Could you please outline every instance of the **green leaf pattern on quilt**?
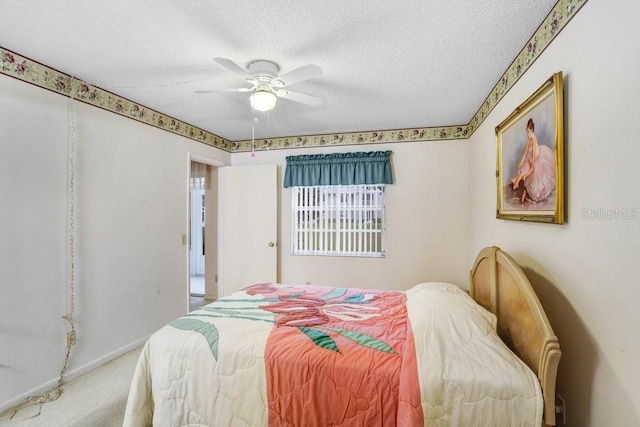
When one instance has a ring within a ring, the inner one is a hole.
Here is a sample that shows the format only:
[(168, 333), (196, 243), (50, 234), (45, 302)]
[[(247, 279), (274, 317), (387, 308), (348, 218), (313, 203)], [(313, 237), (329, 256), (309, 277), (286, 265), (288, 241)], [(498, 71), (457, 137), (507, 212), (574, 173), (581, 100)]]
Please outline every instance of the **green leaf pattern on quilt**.
[(334, 331), (345, 337), (350, 339), (358, 344), (363, 346), (369, 348), (381, 351), (388, 353), (395, 354), (395, 351), (388, 345), (382, 341), (376, 338), (366, 334), (361, 333), (340, 328), (333, 328), (327, 327), (327, 329)]
[[(252, 316), (258, 316), (253, 320), (264, 320), (259, 318), (260, 316), (265, 317), (273, 317), (272, 313), (261, 310), (256, 307), (239, 307), (229, 308), (211, 307), (205, 306), (200, 308), (201, 311), (205, 311), (219, 314), (231, 317), (247, 318), (248, 314)], [(266, 319), (270, 321), (272, 319)]]
[(204, 336), (208, 343), (214, 358), (217, 362), (218, 354), (218, 331), (215, 325), (201, 321), (201, 320), (190, 318), (180, 318), (170, 323), (170, 325), (178, 329), (194, 331)]
[(346, 294), (347, 290), (346, 288), (334, 288), (332, 291), (322, 296), (321, 299), (325, 300), (329, 300), (341, 297)]
[(299, 327), (299, 329), (309, 337), (318, 346), (322, 348), (334, 351), (339, 353), (340, 352), (335, 342), (329, 335), (324, 332), (317, 329), (305, 327)]

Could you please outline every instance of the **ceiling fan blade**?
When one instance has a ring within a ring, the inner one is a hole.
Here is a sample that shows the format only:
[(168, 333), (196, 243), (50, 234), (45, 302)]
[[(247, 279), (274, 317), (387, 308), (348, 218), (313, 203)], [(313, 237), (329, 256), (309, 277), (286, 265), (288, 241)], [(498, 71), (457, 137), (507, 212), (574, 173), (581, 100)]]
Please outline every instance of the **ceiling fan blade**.
[(324, 103), (323, 99), (318, 97), (297, 92), (286, 90), (281, 90), (276, 93), (276, 95), (282, 98), (308, 105), (317, 107)]
[(224, 58), (217, 57), (213, 59), (219, 64), (228, 70), (237, 75), (244, 80), (251, 82), (255, 82), (255, 78), (246, 70), (234, 62), (228, 59)]
[(318, 65), (308, 64), (310, 65), (303, 66), (286, 73), (278, 77), (276, 80), (283, 82), (283, 87), (286, 86), (292, 85), (301, 81), (306, 80), (313, 78), (320, 77), (322, 74), (322, 70)]

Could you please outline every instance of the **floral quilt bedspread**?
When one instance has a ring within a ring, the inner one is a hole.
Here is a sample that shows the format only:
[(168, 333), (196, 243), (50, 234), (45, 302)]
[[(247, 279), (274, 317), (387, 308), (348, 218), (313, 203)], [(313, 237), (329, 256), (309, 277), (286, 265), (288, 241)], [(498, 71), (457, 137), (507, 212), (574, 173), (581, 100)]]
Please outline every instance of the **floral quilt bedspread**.
[[(517, 419), (519, 425), (540, 425), (541, 402), (536, 377), (499, 342), (493, 343), (493, 318), (454, 286), (445, 284), (422, 284), (406, 292), (293, 285), (262, 284), (252, 286), (173, 321), (150, 337), (143, 350), (132, 382), (124, 422), (125, 426), (165, 425), (170, 426), (383, 426), (450, 425), (460, 422), (481, 421), (501, 425)], [(482, 372), (467, 373), (465, 356), (477, 361), (475, 351), (488, 351), (497, 363), (479, 369), (495, 375), (508, 375), (517, 379), (493, 378)], [(454, 323), (437, 332), (434, 326), (461, 309), (472, 314), (455, 314)], [(441, 317), (441, 309), (429, 307), (430, 298), (449, 312)], [(461, 339), (471, 343), (470, 348), (461, 348)], [(446, 342), (451, 339), (454, 344), (452, 348)]]

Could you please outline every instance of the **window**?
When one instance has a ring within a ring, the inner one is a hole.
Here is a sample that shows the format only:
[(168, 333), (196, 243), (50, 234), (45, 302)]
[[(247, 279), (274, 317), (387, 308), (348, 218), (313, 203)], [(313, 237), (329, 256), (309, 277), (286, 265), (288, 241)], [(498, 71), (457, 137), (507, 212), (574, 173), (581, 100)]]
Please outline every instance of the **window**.
[(287, 166), (285, 172), (283, 187), (292, 189), (292, 253), (304, 255), (328, 255), (370, 257), (385, 257), (385, 185), (394, 183), (391, 161), (391, 151), (368, 152), (339, 153), (286, 156)]
[(328, 255), (370, 257), (385, 257), (385, 184), (374, 185), (341, 185), (292, 187), (292, 253), (303, 255)]

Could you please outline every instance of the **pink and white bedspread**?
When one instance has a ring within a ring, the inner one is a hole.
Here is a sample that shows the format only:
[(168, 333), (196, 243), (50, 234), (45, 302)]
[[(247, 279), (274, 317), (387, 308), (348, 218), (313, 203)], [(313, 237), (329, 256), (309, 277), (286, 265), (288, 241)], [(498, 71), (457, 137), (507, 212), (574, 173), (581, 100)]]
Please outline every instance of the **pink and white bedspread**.
[(445, 425), (540, 426), (542, 418), (542, 398), (537, 377), (509, 350), (495, 333), (495, 317), (478, 305), (464, 292), (452, 284), (423, 283), (405, 292), (292, 285), (265, 284), (252, 286), (175, 320), (151, 336), (142, 352), (133, 378), (123, 426), (396, 426)]

